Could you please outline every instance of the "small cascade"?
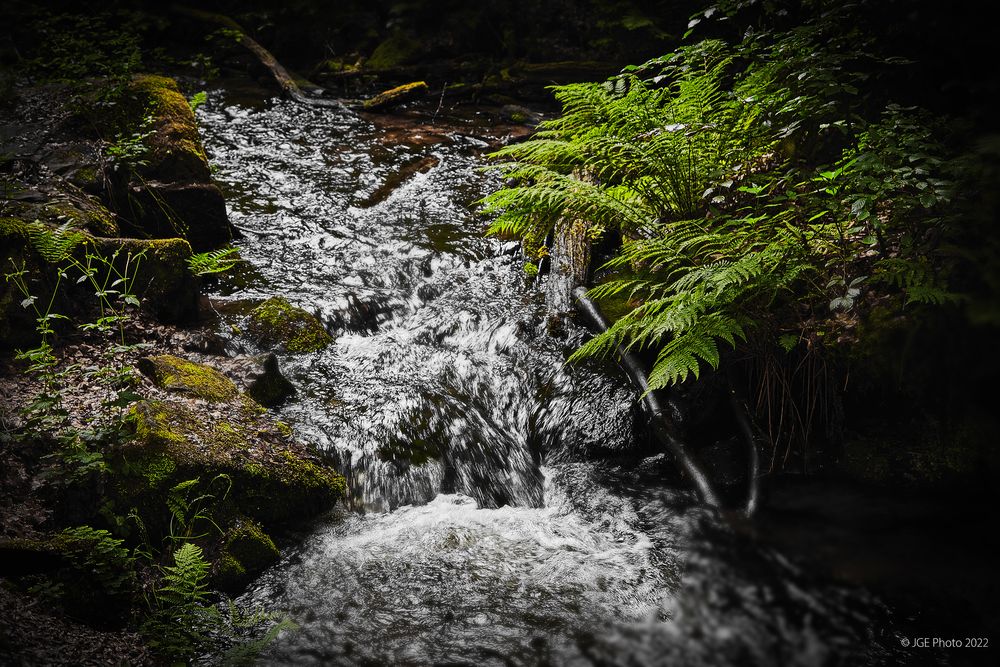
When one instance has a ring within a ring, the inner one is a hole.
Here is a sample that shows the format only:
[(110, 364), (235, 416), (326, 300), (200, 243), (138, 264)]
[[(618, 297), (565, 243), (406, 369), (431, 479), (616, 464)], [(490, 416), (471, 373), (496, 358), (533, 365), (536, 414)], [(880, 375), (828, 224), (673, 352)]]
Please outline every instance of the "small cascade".
[[(345, 111), (260, 99), (240, 100), (218, 90), (198, 112), (208, 149), (231, 209), (230, 217), (244, 235), (238, 246), (251, 269), (243, 281), (221, 286), (213, 299), (252, 302), (278, 294), (320, 315), (337, 340), (320, 353), (281, 356), (280, 365), (298, 392), (278, 410), (300, 436), (337, 455), (350, 484), (351, 502), (319, 526), (248, 590), (238, 604), (286, 611), (300, 628), (280, 636), (260, 659), (267, 665), (470, 664), (718, 664), (720, 659), (763, 659), (758, 664), (809, 665), (818, 654), (816, 626), (822, 624), (822, 638), (864, 661), (876, 653), (885, 665), (898, 661), (898, 642), (881, 606), (860, 594), (816, 582), (761, 546), (739, 539), (684, 486), (664, 483), (675, 464), (666, 453), (639, 459), (643, 444), (634, 389), (614, 365), (564, 363), (587, 332), (568, 319), (560, 339), (546, 335), (546, 298), (554, 311), (571, 312), (573, 288), (585, 282), (590, 250), (585, 222), (567, 224), (551, 243), (552, 268), (543, 293), (525, 287), (520, 264), (496, 241), (484, 239), (474, 203), (496, 184), (478, 169), (490, 128), (466, 125), (417, 131), (415, 122), (386, 130)], [(400, 170), (412, 164), (426, 165), (400, 179)]]

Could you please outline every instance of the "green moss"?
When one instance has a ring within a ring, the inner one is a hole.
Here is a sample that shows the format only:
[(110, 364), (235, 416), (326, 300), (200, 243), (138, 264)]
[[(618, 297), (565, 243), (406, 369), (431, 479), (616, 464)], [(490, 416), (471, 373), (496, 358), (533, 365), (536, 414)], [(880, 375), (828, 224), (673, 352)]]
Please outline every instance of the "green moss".
[(51, 218), (60, 223), (66, 222), (74, 228), (86, 231), (98, 236), (117, 236), (119, 232), (118, 226), (109, 210), (95, 202), (89, 202), (78, 207), (69, 202), (50, 203), (44, 208)]
[(132, 408), (136, 437), (111, 460), (123, 506), (141, 506), (158, 515), (162, 509), (166, 490), (176, 483), (197, 477), (206, 478), (225, 473), (233, 483), (227, 500), (237, 512), (269, 526), (280, 525), (327, 509), (346, 492), (345, 480), (337, 472), (313, 461), (266, 416), (253, 409), (252, 402), (241, 397), (226, 404), (227, 419), (219, 420), (209, 416), (206, 409), (171, 401), (142, 401)]
[(163, 454), (153, 454), (142, 461), (140, 467), (140, 475), (143, 477), (150, 488), (158, 488), (171, 479), (176, 471), (176, 464), (170, 457)]
[(259, 572), (275, 562), (280, 558), (280, 553), (273, 541), (264, 531), (260, 524), (250, 519), (241, 520), (227, 535), (223, 552), (234, 559), (241, 565), (245, 572), (252, 573)]
[(302, 309), (291, 305), (286, 299), (279, 297), (272, 297), (250, 312), (246, 332), (259, 344), (264, 347), (282, 347), (287, 351), (293, 353), (313, 352), (324, 348), (332, 342), (332, 338), (322, 325), (314, 316)]
[(522, 250), (525, 256), (529, 261), (538, 262), (544, 257), (548, 255), (548, 250), (545, 244), (548, 229), (536, 227), (523, 237), (522, 242)]
[(400, 104), (407, 102), (427, 94), (428, 87), (425, 81), (416, 81), (387, 90), (365, 101), (363, 105), (366, 110), (373, 111)]
[(27, 230), (27, 223), (19, 218), (5, 217), (0, 217), (0, 242), (12, 241), (18, 243), (24, 242), (28, 239)]
[(231, 555), (227, 553), (223, 553), (216, 562), (215, 567), (215, 573), (212, 580), (213, 585), (225, 591), (233, 592), (239, 590), (246, 582), (248, 578), (247, 571), (239, 561)]
[(534, 263), (530, 262), (526, 262), (523, 268), (525, 275), (530, 278), (533, 278), (538, 275), (539, 269), (538, 265)]
[(168, 390), (186, 394), (212, 402), (226, 401), (235, 398), (239, 392), (231, 380), (213, 368), (171, 355), (160, 355), (141, 359), (139, 363), (140, 370), (152, 379), (157, 386)]
[(275, 426), (283, 436), (287, 438), (291, 438), (293, 434), (293, 430), (289, 425), (284, 422), (280, 421), (276, 421)]
[(136, 428), (136, 435), (139, 440), (153, 445), (160, 448), (169, 448), (173, 445), (185, 445), (185, 438), (183, 433), (177, 430), (175, 426), (188, 416), (186, 411), (179, 405), (163, 401), (145, 401), (132, 406), (130, 413), (130, 417)]
[(378, 45), (365, 64), (366, 69), (382, 70), (395, 68), (410, 63), (420, 52), (420, 43), (402, 33), (397, 32), (386, 39)]
[[(166, 182), (209, 182), (210, 172), (206, 155), (202, 146), (195, 118), (190, 106), (173, 79), (154, 75), (136, 75), (122, 89), (111, 88), (110, 81), (103, 91), (95, 91), (88, 109), (84, 113), (106, 141), (114, 141), (119, 137), (128, 137), (141, 132), (149, 132), (143, 141), (146, 151), (141, 164), (135, 164), (136, 171), (146, 178)], [(114, 104), (110, 111), (106, 103), (108, 94), (113, 95)]]

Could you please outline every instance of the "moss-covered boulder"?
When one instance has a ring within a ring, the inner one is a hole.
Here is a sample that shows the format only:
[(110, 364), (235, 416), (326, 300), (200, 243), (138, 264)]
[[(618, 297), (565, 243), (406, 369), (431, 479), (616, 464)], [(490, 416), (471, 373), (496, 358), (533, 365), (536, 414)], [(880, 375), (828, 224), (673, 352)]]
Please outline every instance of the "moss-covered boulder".
[(150, 75), (137, 75), (120, 90), (115, 91), (115, 108), (110, 111), (95, 98), (88, 115), (104, 140), (111, 145), (139, 136), (144, 150), (140, 159), (125, 160), (111, 175), (107, 197), (118, 218), (124, 232), (140, 237), (166, 238), (179, 237), (186, 239), (197, 252), (219, 247), (232, 240), (233, 230), (229, 222), (222, 193), (211, 181), (211, 173), (193, 112), (173, 79)]
[(365, 101), (362, 108), (367, 111), (382, 111), (420, 98), (426, 95), (429, 89), (425, 81), (416, 81), (387, 90)]
[(371, 70), (386, 70), (396, 68), (413, 62), (420, 54), (420, 42), (403, 32), (397, 31), (388, 37), (377, 46), (365, 63), (365, 68)]
[(225, 536), (222, 549), (214, 569), (213, 583), (223, 590), (234, 592), (244, 587), (252, 577), (277, 561), (280, 557), (280, 553), (273, 541), (256, 521), (245, 518), (239, 518)]
[(250, 312), (245, 333), (263, 348), (277, 348), (292, 353), (315, 352), (328, 346), (333, 339), (316, 317), (301, 308), (294, 306), (282, 297), (272, 297)]
[(200, 289), (200, 280), (189, 271), (188, 262), (194, 252), (186, 240), (179, 238), (153, 239), (95, 238), (90, 241), (94, 249), (103, 256), (113, 258), (120, 271), (128, 259), (142, 255), (136, 270), (133, 292), (143, 300), (145, 306), (162, 321), (172, 323), (192, 322), (197, 318)]
[(140, 507), (154, 531), (169, 489), (185, 480), (226, 475), (233, 485), (225, 498), (232, 512), (252, 518), (269, 528), (304, 519), (330, 508), (345, 492), (345, 479), (334, 470), (322, 464), (307, 446), (289, 437), (287, 428), (281, 428), (259, 405), (242, 395), (219, 410), (214, 403), (197, 405), (173, 400), (145, 400), (133, 406), (131, 413), (137, 436), (110, 457), (118, 500), (126, 507)]
[(137, 365), (140, 371), (152, 379), (157, 386), (173, 392), (182, 393), (211, 402), (221, 402), (236, 398), (238, 391), (232, 380), (213, 368), (171, 355), (159, 355), (140, 359)]
[(143, 177), (164, 182), (209, 182), (210, 171), (193, 112), (187, 100), (180, 91), (175, 80), (167, 77), (144, 74), (135, 76), (122, 93), (122, 102), (127, 113), (125, 122), (136, 128), (145, 127), (149, 134), (145, 141), (147, 149), (143, 163), (136, 168)]

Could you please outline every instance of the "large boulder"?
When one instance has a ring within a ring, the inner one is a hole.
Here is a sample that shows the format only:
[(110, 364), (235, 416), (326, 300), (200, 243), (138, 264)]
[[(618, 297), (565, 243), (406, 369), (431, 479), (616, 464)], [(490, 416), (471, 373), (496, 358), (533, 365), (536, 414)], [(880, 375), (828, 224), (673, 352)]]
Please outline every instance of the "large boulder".
[[(132, 293), (143, 301), (145, 307), (163, 321), (186, 322), (196, 320), (198, 309), (199, 281), (188, 269), (187, 260), (193, 255), (190, 245), (184, 239), (129, 239), (92, 237), (81, 231), (72, 256), (85, 263), (88, 255), (100, 257), (122, 272), (128, 271), (134, 278), (131, 288)], [(76, 282), (78, 275), (71, 271), (68, 280), (57, 281), (58, 272), (66, 267), (68, 261), (52, 261), (37, 250), (32, 241), (39, 231), (51, 228), (41, 224), (29, 223), (17, 218), (0, 218), (0, 259), (5, 274), (24, 267), (31, 292), (40, 303), (48, 303), (53, 294), (52, 311), (67, 316), (85, 314), (89, 308), (96, 308), (97, 302), (90, 284)], [(13, 282), (0, 279), (0, 352), (37, 344), (34, 310), (22, 306), (24, 296)], [(102, 271), (101, 264), (98, 260), (94, 265)]]
[(125, 506), (136, 506), (148, 514), (147, 525), (164, 530), (157, 522), (170, 489), (182, 482), (196, 478), (208, 480), (224, 474), (232, 486), (221, 512), (229, 511), (255, 519), (270, 529), (313, 516), (332, 507), (345, 493), (345, 479), (334, 470), (326, 466), (303, 444), (291, 438), (288, 427), (272, 419), (255, 403), (245, 397), (239, 397), (223, 409), (172, 399), (142, 401), (133, 406), (131, 414), (137, 436), (111, 457), (119, 498)]
[(233, 236), (225, 206), (224, 198), (218, 187), (210, 183), (197, 183), (146, 181), (129, 184), (127, 195), (118, 207), (118, 213), (134, 234), (156, 238), (180, 237), (187, 240), (195, 252), (202, 252), (216, 248), (230, 242)]
[(121, 271), (129, 258), (141, 257), (136, 269), (132, 291), (143, 300), (145, 306), (163, 322), (182, 323), (195, 321), (198, 316), (198, 302), (200, 291), (200, 280), (190, 272), (187, 263), (194, 253), (186, 240), (179, 238), (151, 239), (95, 238), (88, 241), (102, 257), (112, 258)]
[(122, 91), (120, 103), (124, 112), (122, 121), (133, 128), (140, 128), (147, 124), (148, 136), (143, 143), (148, 147), (141, 164), (137, 165), (136, 170), (144, 179), (165, 182), (209, 182), (210, 170), (192, 109), (172, 78), (152, 75), (136, 75)]
[(211, 183), (211, 173), (192, 109), (172, 78), (149, 75), (137, 75), (118, 94), (116, 114), (102, 114), (99, 105), (92, 114), (104, 137), (141, 135), (145, 150), (140, 159), (131, 161), (114, 173), (108, 195), (112, 206), (121, 219), (137, 235), (157, 238), (180, 237), (187, 239), (197, 252), (219, 247), (232, 240), (233, 230), (226, 213), (224, 197), (219, 189)]

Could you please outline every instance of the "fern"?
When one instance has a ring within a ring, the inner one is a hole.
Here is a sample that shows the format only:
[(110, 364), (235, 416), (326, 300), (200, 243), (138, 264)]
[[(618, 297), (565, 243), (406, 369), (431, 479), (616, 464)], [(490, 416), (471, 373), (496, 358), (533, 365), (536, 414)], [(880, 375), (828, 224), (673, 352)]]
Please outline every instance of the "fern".
[[(208, 533), (195, 534), (201, 523), (206, 523), (220, 533), (223, 532), (211, 517), (207, 509), (218, 497), (212, 493), (197, 493), (201, 478), (194, 478), (177, 483), (167, 494), (166, 505), (171, 514), (168, 539), (177, 542), (184, 542), (205, 537)], [(229, 475), (219, 474), (207, 484), (210, 489), (217, 481), (226, 484), (226, 488), (222, 495), (223, 500), (228, 494), (233, 484)]]
[(235, 248), (224, 248), (217, 250), (194, 254), (187, 261), (189, 270), (196, 276), (202, 276), (227, 272), (243, 261)]
[(205, 581), (209, 570), (209, 563), (204, 559), (201, 547), (191, 543), (184, 543), (174, 554), (174, 565), (163, 567), (163, 583), (157, 591), (158, 599), (167, 606), (175, 606), (196, 603), (203, 603), (206, 598), (207, 585)]
[(73, 230), (67, 222), (54, 230), (37, 221), (27, 225), (27, 231), (30, 244), (40, 256), (48, 262), (54, 264), (62, 262), (68, 258), (74, 249), (82, 243), (86, 237), (83, 233)]

